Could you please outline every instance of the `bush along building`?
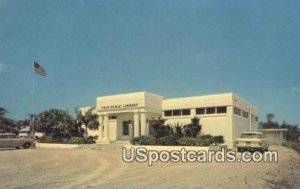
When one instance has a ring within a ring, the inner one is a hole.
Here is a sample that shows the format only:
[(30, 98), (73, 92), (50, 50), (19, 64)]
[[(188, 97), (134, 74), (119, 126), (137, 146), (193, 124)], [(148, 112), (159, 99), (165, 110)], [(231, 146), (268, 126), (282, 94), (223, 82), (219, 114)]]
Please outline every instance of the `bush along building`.
[[(89, 136), (98, 136), (97, 143), (107, 143), (129, 141), (135, 137), (146, 135), (150, 135), (154, 132), (153, 125), (158, 120), (163, 119), (165, 125), (182, 125), (191, 123), (191, 120), (196, 117), (199, 118), (202, 129), (202, 134), (208, 134), (216, 136), (220, 135), (224, 136), (225, 144), (230, 148), (233, 148), (235, 139), (239, 137), (241, 132), (252, 131), (257, 131), (258, 127), (258, 119), (259, 113), (257, 108), (244, 100), (236, 94), (230, 93), (208, 95), (178, 98), (167, 98), (154, 94), (146, 92), (137, 92), (133, 93), (122, 94), (98, 97), (93, 113), (98, 114), (98, 121), (100, 125), (97, 130), (88, 130)], [(80, 109), (84, 114), (90, 107), (84, 107)]]

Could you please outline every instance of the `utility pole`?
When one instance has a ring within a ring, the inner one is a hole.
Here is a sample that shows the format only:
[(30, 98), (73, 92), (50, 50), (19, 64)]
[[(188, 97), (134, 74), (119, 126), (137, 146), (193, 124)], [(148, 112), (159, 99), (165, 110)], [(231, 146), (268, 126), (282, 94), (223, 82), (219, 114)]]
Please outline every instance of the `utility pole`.
[(249, 106), (249, 129), (251, 133), (252, 131), (252, 106)]

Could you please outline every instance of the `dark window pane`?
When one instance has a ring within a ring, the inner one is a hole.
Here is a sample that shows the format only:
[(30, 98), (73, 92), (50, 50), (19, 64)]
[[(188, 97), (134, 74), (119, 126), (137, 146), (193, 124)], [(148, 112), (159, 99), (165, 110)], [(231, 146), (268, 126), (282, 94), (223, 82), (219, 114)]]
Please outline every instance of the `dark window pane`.
[(255, 121), (257, 122), (258, 121), (258, 117), (256, 115), (255, 117)]
[(223, 107), (217, 107), (217, 113), (227, 113), (227, 107), (225, 106)]
[(112, 120), (117, 119), (117, 116), (109, 116), (109, 119)]
[(2, 139), (6, 139), (8, 137), (5, 135), (0, 135), (1, 140)]
[(249, 116), (248, 112), (244, 111), (243, 112), (243, 117), (248, 118)]
[(172, 111), (170, 110), (166, 110), (165, 112), (164, 110), (164, 115), (167, 116), (172, 116)]
[(182, 111), (182, 115), (190, 115), (191, 112), (190, 109), (183, 109)]
[(236, 107), (234, 107), (234, 114), (239, 115), (241, 115), (241, 109), (240, 109)]
[(209, 114), (214, 114), (215, 112), (215, 107), (208, 107), (210, 108), (206, 108), (206, 113)]
[(181, 114), (181, 110), (173, 110), (173, 116), (180, 116)]
[(196, 110), (196, 114), (201, 115), (201, 114), (205, 114), (205, 108), (197, 108)]

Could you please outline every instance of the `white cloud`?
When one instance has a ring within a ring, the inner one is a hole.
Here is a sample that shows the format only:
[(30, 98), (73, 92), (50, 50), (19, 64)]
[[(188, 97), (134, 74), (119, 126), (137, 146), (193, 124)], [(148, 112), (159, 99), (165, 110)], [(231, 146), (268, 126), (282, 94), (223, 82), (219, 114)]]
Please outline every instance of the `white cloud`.
[(5, 68), (5, 64), (4, 63), (0, 63), (0, 75), (3, 71), (4, 73)]

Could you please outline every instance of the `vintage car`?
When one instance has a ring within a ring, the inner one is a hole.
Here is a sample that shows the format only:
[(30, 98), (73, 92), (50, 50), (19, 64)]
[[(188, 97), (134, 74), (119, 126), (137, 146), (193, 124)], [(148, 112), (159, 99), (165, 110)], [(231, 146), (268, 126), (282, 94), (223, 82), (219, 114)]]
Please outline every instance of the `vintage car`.
[[(19, 130), (19, 135), (17, 136), (22, 137), (28, 138), (31, 137), (30, 129), (29, 127), (25, 127), (25, 128)], [(44, 134), (45, 133), (38, 132), (34, 132), (34, 138), (37, 140), (41, 138)]]
[(240, 135), (242, 136), (236, 140), (236, 147), (238, 152), (249, 151), (258, 151), (263, 152), (268, 150), (268, 148), (269, 144), (267, 139), (265, 137), (264, 139), (263, 133), (259, 132), (244, 132)]
[(0, 148), (17, 148), (17, 149), (21, 148), (25, 148), (26, 149), (31, 147), (35, 147), (35, 140), (34, 140), (30, 138), (22, 138), (16, 137), (18, 136), (13, 133), (0, 133)]

